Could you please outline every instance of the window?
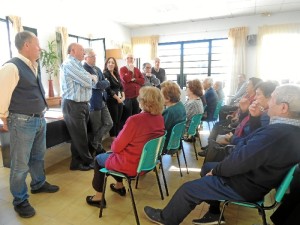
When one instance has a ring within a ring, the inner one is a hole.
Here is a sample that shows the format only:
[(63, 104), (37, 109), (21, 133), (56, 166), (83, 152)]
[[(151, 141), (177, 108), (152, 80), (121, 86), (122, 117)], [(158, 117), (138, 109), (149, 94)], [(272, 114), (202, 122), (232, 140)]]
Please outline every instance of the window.
[(264, 78), (264, 80), (276, 80), (282, 83), (296, 83), (300, 81), (299, 75), (300, 73), (299, 59), (300, 57), (300, 34), (294, 33), (285, 33), (283, 34), (272, 34), (264, 35), (262, 41), (261, 47), (261, 51), (260, 76)]
[(9, 40), (9, 36), (7, 27), (7, 23), (6, 19), (1, 19), (0, 17), (0, 64), (1, 66), (7, 61), (11, 58), (10, 53)]
[(104, 69), (105, 59), (105, 49), (106, 51), (105, 44), (105, 38), (90, 39), (88, 38), (81, 37), (74, 35), (69, 34), (68, 44), (73, 43), (77, 43), (81, 44), (84, 48), (93, 48), (94, 51), (97, 56), (96, 65), (97, 66), (102, 70)]
[(201, 80), (208, 76), (212, 76), (216, 80), (220, 80), (225, 81), (228, 79), (229, 73), (228, 74), (229, 65), (227, 61), (228, 57), (228, 47), (227, 49), (228, 39), (213, 39), (211, 40), (204, 40), (183, 42), (169, 43), (160, 43), (158, 46), (158, 55), (161, 60), (161, 67), (166, 70), (167, 78), (169, 80), (177, 81), (181, 88), (185, 86), (187, 80), (197, 79)]

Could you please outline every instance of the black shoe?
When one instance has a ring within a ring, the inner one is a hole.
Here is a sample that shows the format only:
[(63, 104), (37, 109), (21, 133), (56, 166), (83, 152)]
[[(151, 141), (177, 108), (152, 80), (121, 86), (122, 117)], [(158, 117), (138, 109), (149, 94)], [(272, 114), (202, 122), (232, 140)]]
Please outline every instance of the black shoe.
[(110, 187), (112, 191), (117, 193), (121, 196), (125, 196), (126, 195), (126, 191), (125, 187), (118, 189), (115, 188), (115, 184), (110, 184)]
[(191, 137), (189, 138), (188, 137), (184, 138), (184, 141), (187, 142), (195, 142), (195, 137)]
[(86, 199), (87, 204), (91, 205), (92, 206), (100, 208), (100, 204), (102, 204), (102, 207), (105, 208), (106, 208), (106, 201), (107, 200), (103, 199), (99, 201), (93, 201), (93, 197), (95, 196), (87, 196)]
[(92, 169), (94, 169), (95, 165), (95, 161), (93, 161), (93, 162), (89, 164), (89, 167)]
[(202, 149), (200, 150), (207, 150), (208, 149), (208, 145), (200, 148)]
[(78, 164), (77, 166), (70, 166), (70, 170), (74, 170), (73, 171), (75, 170), (86, 171), (93, 169), (89, 166), (86, 166), (82, 164)]
[(208, 150), (204, 150), (199, 152), (198, 151), (198, 156), (202, 157), (206, 157), (207, 151)]
[(31, 190), (32, 195), (33, 194), (42, 193), (42, 192), (47, 193), (53, 193), (58, 191), (59, 189), (59, 187), (55, 185), (52, 185), (50, 184), (46, 181), (39, 189), (35, 190)]
[[(211, 225), (218, 224), (218, 219), (219, 221), (220, 214), (215, 214), (208, 212), (200, 219), (195, 219), (191, 222), (193, 222), (193, 224), (200, 225)], [(222, 216), (220, 224), (225, 224), (225, 220), (223, 216)]]
[(14, 210), (18, 213), (20, 217), (25, 218), (29, 218), (34, 216), (35, 214), (35, 210), (30, 204), (28, 201), (29, 200), (26, 200), (24, 201), (18, 205), (14, 206)]
[(160, 209), (155, 209), (151, 207), (147, 206), (144, 207), (144, 212), (147, 218), (151, 221), (155, 223), (160, 225), (164, 225), (164, 221), (161, 215), (162, 210)]

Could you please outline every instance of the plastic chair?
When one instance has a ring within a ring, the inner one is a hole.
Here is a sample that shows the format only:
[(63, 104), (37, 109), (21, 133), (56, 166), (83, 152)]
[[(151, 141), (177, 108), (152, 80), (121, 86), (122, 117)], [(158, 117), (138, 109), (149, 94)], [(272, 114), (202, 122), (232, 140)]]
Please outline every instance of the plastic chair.
[(213, 119), (211, 120), (204, 120), (202, 121), (206, 121), (208, 125), (209, 129), (209, 131), (211, 130), (210, 128), (210, 124), (212, 121), (213, 125), (217, 122), (219, 117), (219, 113), (221, 109), (223, 102), (224, 101), (218, 101), (213, 115)]
[(224, 201), (224, 204), (222, 208), (221, 214), (219, 218), (218, 224), (221, 224), (221, 219), (224, 213), (226, 205), (233, 204), (250, 208), (257, 208), (262, 218), (263, 222), (264, 225), (267, 225), (266, 219), (266, 215), (265, 210), (270, 210), (276, 207), (281, 201), (289, 187), (291, 182), (293, 178), (294, 172), (298, 164), (297, 164), (291, 168), (285, 177), (276, 191), (275, 198), (273, 204), (269, 206), (265, 206), (264, 203), (264, 199), (258, 202), (235, 201), (229, 200)]
[[(198, 135), (200, 143), (200, 135), (198, 131), (198, 128), (201, 122), (202, 116), (202, 114), (194, 114), (196, 115), (192, 116), (191, 120), (187, 133), (188, 136), (192, 136), (193, 137), (192, 140), (195, 153), (196, 158), (198, 161), (198, 157), (195, 144), (196, 142), (195, 136), (196, 137)], [(184, 139), (181, 139), (181, 143), (183, 140)], [(183, 147), (183, 142), (182, 144), (182, 149)]]
[[(181, 177), (183, 176), (182, 174), (179, 157), (178, 151), (179, 152), (181, 148), (182, 150), (182, 151), (186, 167), (187, 171), (187, 175), (189, 173), (188, 170), (186, 158), (184, 150), (182, 146), (182, 142), (181, 142), (183, 134), (184, 134), (186, 121), (182, 121), (184, 122), (177, 123), (172, 129), (170, 137), (168, 144), (166, 148), (167, 152), (167, 154), (172, 154), (176, 153), (177, 159)], [(161, 167), (163, 171), (163, 168), (162, 157), (160, 157)]]
[[(156, 166), (158, 163), (158, 158), (161, 152), (162, 147), (164, 144), (165, 139), (165, 135), (162, 136), (154, 139), (152, 139), (149, 141), (144, 145), (143, 149), (137, 170), (137, 175), (133, 177), (120, 172), (115, 171), (104, 168), (100, 169), (100, 172), (105, 173), (105, 178), (103, 186), (103, 199), (105, 196), (105, 192), (106, 188), (107, 178), (110, 175), (116, 176), (124, 178), (128, 182), (132, 205), (134, 211), (136, 222), (136, 224), (140, 224), (133, 193), (131, 185), (131, 181), (136, 179), (137, 183), (138, 181), (139, 175), (143, 172), (148, 172), (154, 170), (154, 171), (156, 175), (158, 185), (162, 200), (164, 199), (160, 182)], [(100, 209), (99, 217), (102, 218), (103, 206), (101, 204)], [(166, 188), (166, 184), (165, 177), (163, 171), (162, 171), (164, 179), (165, 185)], [(136, 182), (136, 186), (137, 188), (137, 184)]]

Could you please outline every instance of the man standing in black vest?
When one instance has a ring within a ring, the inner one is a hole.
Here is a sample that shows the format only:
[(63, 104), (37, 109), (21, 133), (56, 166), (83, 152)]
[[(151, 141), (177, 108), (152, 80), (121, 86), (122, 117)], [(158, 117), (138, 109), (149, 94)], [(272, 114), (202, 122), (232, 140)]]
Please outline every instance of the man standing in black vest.
[(0, 117), (3, 123), (3, 131), (10, 131), (10, 151), (11, 159), (10, 182), (10, 189), (14, 198), (13, 203), (15, 211), (22, 217), (27, 218), (31, 217), (35, 215), (35, 211), (28, 201), (29, 196), (27, 191), (26, 178), (29, 171), (32, 179), (30, 185), (32, 194), (44, 192), (49, 193), (53, 193), (59, 190), (58, 186), (49, 184), (46, 180), (44, 169), (44, 157), (46, 149), (46, 122), (44, 117), (44, 113), (47, 108), (47, 104), (45, 98), (40, 76), (37, 71), (38, 65), (36, 61), (39, 57), (41, 50), (38, 39), (33, 33), (25, 31), (17, 34), (15, 38), (15, 45), (20, 55), (11, 59), (0, 68), (0, 81), (1, 85), (0, 94)]

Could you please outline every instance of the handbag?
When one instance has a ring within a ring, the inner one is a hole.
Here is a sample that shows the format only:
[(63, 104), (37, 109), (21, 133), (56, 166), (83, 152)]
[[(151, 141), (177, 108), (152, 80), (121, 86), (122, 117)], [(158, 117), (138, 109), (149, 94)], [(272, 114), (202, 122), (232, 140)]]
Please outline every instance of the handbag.
[(220, 144), (213, 140), (209, 140), (207, 153), (205, 159), (204, 158), (204, 163), (209, 162), (219, 162), (223, 160), (226, 157), (234, 150), (235, 146), (236, 145), (224, 145)]

